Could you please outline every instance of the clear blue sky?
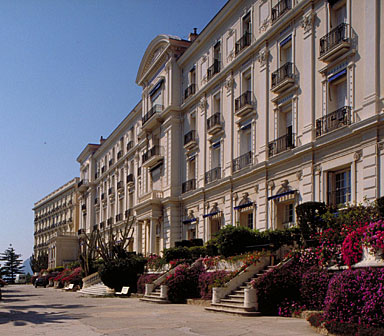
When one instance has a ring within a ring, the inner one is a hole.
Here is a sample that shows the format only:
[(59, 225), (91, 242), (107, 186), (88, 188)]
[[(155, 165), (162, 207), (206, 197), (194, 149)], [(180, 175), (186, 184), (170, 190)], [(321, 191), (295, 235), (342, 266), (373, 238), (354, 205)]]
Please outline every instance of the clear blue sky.
[(17, 253), (21, 253), (24, 260), (32, 254), (33, 240), (33, 204), (55, 189), (79, 174), (79, 166), (75, 159), (88, 142), (98, 142), (101, 135), (107, 137), (141, 99), (141, 89), (135, 83), (136, 73), (145, 50), (152, 39), (159, 34), (177, 35), (186, 39), (195, 26), (199, 33), (227, 1), (225, 0), (0, 0), (0, 7), (0, 178), (0, 253), (12, 243)]

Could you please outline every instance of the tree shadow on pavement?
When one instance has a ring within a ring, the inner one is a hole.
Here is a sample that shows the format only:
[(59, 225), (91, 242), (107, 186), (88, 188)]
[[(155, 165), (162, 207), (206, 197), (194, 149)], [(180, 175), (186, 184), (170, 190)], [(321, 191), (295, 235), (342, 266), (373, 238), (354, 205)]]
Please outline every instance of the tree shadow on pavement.
[(81, 314), (68, 314), (64, 312), (48, 312), (50, 313), (43, 312), (39, 312), (31, 310), (26, 311), (20, 310), (16, 310), (10, 309), (9, 312), (0, 312), (0, 324), (13, 323), (14, 326), (23, 326), (29, 323), (34, 324), (59, 323), (64, 323), (64, 321), (72, 320), (76, 320), (81, 318), (84, 316)]

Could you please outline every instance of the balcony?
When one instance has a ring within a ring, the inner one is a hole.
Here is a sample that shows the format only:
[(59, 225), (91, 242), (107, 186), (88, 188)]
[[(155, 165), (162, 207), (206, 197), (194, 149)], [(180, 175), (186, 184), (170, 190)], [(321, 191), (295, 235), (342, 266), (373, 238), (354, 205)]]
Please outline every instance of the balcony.
[(155, 145), (147, 151), (142, 155), (142, 162), (144, 167), (153, 167), (153, 166), (164, 158), (162, 149), (163, 148), (158, 145)]
[(243, 116), (247, 114), (253, 110), (252, 97), (252, 92), (250, 91), (246, 91), (241, 95), (237, 98), (235, 100), (235, 115), (239, 117)]
[(101, 174), (103, 174), (104, 173), (106, 169), (104, 165), (101, 169)]
[(193, 148), (197, 145), (196, 138), (196, 131), (194, 130), (192, 130), (190, 131), (184, 135), (184, 148), (188, 150), (192, 149)]
[(271, 157), (287, 150), (295, 148), (294, 139), (296, 134), (290, 133), (280, 137), (269, 143), (268, 148), (269, 157)]
[(272, 8), (271, 15), (272, 24), (273, 24), (277, 21), (286, 13), (292, 8), (292, 4), (291, 0), (281, 0)]
[(104, 221), (100, 222), (99, 225), (100, 229), (104, 229), (105, 223)]
[(182, 183), (182, 193), (185, 193), (196, 189), (196, 179), (191, 179)]
[(211, 135), (215, 134), (221, 131), (222, 129), (221, 119), (221, 115), (220, 112), (218, 112), (214, 114), (209, 118), (207, 120), (207, 132)]
[(129, 186), (133, 186), (134, 184), (134, 178), (133, 174), (129, 174), (128, 176), (127, 174), (127, 178), (126, 181), (128, 185)]
[(341, 108), (316, 120), (316, 138), (323, 135), (334, 130), (347, 126), (351, 124), (351, 107), (345, 106)]
[(350, 44), (349, 24), (343, 23), (338, 26), (332, 30), (326, 35), (320, 39), (320, 55), (319, 59), (325, 62), (329, 62), (335, 59), (350, 49), (351, 43)]
[(116, 217), (116, 223), (123, 220), (123, 215), (121, 214), (117, 214)]
[(148, 130), (153, 128), (159, 124), (160, 124), (160, 120), (159, 117), (161, 113), (163, 110), (163, 105), (155, 104), (142, 118), (142, 131)]
[(233, 172), (239, 171), (240, 170), (251, 165), (252, 163), (252, 153), (251, 151), (242, 155), (235, 159), (233, 159), (232, 164)]
[(111, 218), (108, 218), (107, 223), (108, 225), (112, 225), (113, 223), (113, 217), (109, 217)]
[(108, 195), (110, 196), (114, 196), (115, 191), (114, 188), (115, 187), (110, 187), (108, 190)]
[(208, 184), (220, 179), (221, 179), (221, 167), (216, 167), (205, 173), (205, 184)]
[(87, 179), (83, 179), (79, 181), (77, 185), (79, 192), (85, 192), (88, 188), (89, 184)]
[(295, 82), (294, 77), (294, 68), (293, 63), (289, 62), (287, 62), (282, 66), (278, 69), (272, 73), (271, 78), (272, 83), (271, 90), (275, 93), (279, 93), (294, 85)]
[(190, 96), (195, 94), (196, 90), (196, 84), (192, 84), (190, 85), (185, 89), (184, 94), (184, 99), (186, 99)]
[(147, 200), (154, 201), (160, 201), (163, 197), (163, 192), (158, 190), (155, 190), (148, 192), (139, 196), (139, 197), (140, 202), (149, 201)]
[(84, 212), (86, 212), (86, 206), (84, 203), (81, 207), (81, 210)]
[(117, 158), (118, 160), (122, 157), (123, 153), (122, 150), (118, 151), (117, 156)]
[(126, 148), (127, 150), (128, 151), (133, 148), (133, 141), (129, 141), (127, 144)]
[(213, 64), (207, 69), (207, 80), (209, 81), (215, 75), (220, 72), (221, 68), (221, 62), (219, 60), (215, 59)]
[(120, 191), (124, 189), (124, 186), (123, 181), (118, 181), (117, 184), (117, 190), (121, 190)]
[(102, 193), (101, 195), (101, 199), (102, 201), (106, 201), (105, 193)]
[(236, 42), (235, 47), (235, 55), (237, 56), (240, 52), (251, 44), (251, 40), (252, 34), (247, 32)]
[(130, 218), (128, 217), (131, 216), (131, 211), (132, 210), (129, 209), (125, 210), (125, 214), (124, 212), (125, 216), (125, 220), (126, 219)]
[(109, 167), (111, 167), (114, 163), (114, 159), (110, 159), (109, 162)]

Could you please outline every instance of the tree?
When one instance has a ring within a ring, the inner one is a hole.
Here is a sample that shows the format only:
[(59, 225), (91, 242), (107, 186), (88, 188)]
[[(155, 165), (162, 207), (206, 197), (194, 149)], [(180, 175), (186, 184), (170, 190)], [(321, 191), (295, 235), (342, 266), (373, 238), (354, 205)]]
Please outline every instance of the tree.
[(7, 278), (12, 283), (14, 283), (15, 278), (17, 273), (18, 274), (23, 274), (22, 260), (20, 259), (21, 255), (15, 253), (15, 251), (12, 246), (11, 244), (10, 247), (1, 254), (0, 261), (2, 261), (3, 265), (1, 269), (1, 274)]
[(39, 255), (36, 259), (33, 254), (30, 258), (30, 265), (32, 269), (33, 272), (39, 272), (43, 269), (47, 269), (48, 267), (48, 254), (46, 253), (42, 253), (44, 254), (39, 254)]

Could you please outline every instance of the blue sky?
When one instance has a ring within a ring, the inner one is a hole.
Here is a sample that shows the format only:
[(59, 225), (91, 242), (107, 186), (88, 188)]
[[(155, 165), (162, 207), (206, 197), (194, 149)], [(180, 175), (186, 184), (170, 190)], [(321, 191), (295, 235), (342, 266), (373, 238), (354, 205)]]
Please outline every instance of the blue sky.
[(0, 0), (0, 46), (0, 229), (0, 253), (12, 243), (17, 253), (21, 253), (24, 260), (32, 254), (33, 238), (33, 204), (55, 189), (79, 174), (79, 166), (75, 159), (88, 142), (98, 142), (101, 135), (108, 136), (141, 98), (141, 89), (135, 83), (136, 74), (142, 57), (150, 41), (158, 34), (177, 35), (186, 39), (195, 26), (199, 33), (227, 1), (225, 0), (9, 0)]

